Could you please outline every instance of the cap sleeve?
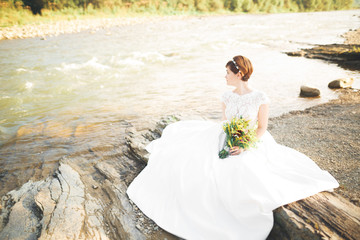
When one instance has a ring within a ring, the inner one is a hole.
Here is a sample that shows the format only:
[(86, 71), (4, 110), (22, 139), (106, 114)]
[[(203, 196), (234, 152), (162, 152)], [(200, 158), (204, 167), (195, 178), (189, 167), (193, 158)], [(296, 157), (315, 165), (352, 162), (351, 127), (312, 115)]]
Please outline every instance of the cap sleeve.
[(229, 102), (231, 92), (229, 91), (225, 92), (222, 96), (221, 99), (225, 104), (226, 106)]
[(269, 104), (270, 102), (270, 100), (266, 94), (262, 92), (260, 92), (259, 101), (260, 105), (265, 104)]

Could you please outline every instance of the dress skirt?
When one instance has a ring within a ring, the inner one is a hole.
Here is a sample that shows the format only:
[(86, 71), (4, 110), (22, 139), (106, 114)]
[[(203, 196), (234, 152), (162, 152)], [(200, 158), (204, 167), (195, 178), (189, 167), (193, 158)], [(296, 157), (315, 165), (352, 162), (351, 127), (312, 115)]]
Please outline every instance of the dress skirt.
[(239, 155), (221, 159), (217, 156), (224, 142), (222, 123), (207, 121), (180, 121), (167, 126), (164, 130), (161, 138), (153, 141), (146, 148), (150, 153), (148, 164), (145, 168), (133, 181), (128, 188), (127, 193), (131, 200), (150, 218), (165, 230), (184, 239), (195, 240), (215, 240), (236, 239), (253, 240), (266, 239), (273, 226), (273, 210), (283, 205), (302, 199), (320, 192), (338, 187), (338, 183), (328, 172), (321, 169), (307, 156), (295, 150), (276, 143), (270, 133), (266, 132), (261, 138), (256, 148), (249, 149)]

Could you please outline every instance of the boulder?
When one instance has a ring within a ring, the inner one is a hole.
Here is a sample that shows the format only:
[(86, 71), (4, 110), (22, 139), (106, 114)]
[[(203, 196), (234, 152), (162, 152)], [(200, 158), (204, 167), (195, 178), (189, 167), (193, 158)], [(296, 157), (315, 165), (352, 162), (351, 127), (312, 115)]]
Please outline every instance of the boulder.
[(303, 97), (319, 97), (320, 95), (320, 90), (318, 89), (306, 86), (301, 86), (300, 92), (300, 96)]
[(332, 89), (341, 88), (351, 88), (352, 84), (353, 84), (354, 80), (353, 78), (345, 78), (341, 79), (337, 79), (332, 81), (328, 84), (328, 87)]

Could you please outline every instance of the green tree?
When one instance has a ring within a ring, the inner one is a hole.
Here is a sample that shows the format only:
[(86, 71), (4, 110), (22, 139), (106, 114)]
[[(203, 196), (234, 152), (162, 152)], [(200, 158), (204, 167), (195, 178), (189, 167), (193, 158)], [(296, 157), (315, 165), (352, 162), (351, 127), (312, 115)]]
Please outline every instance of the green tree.
[(41, 11), (44, 7), (44, 5), (45, 5), (43, 0), (23, 0), (23, 2), (25, 6), (29, 6), (31, 10), (34, 15), (38, 14), (40, 15), (42, 14)]

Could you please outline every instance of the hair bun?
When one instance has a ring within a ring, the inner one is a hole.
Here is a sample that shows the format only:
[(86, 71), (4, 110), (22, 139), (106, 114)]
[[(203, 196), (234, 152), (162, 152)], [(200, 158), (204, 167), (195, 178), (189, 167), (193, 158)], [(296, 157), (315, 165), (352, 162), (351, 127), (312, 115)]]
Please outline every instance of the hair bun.
[(243, 81), (247, 81), (249, 78), (248, 74), (245, 74), (242, 78)]

